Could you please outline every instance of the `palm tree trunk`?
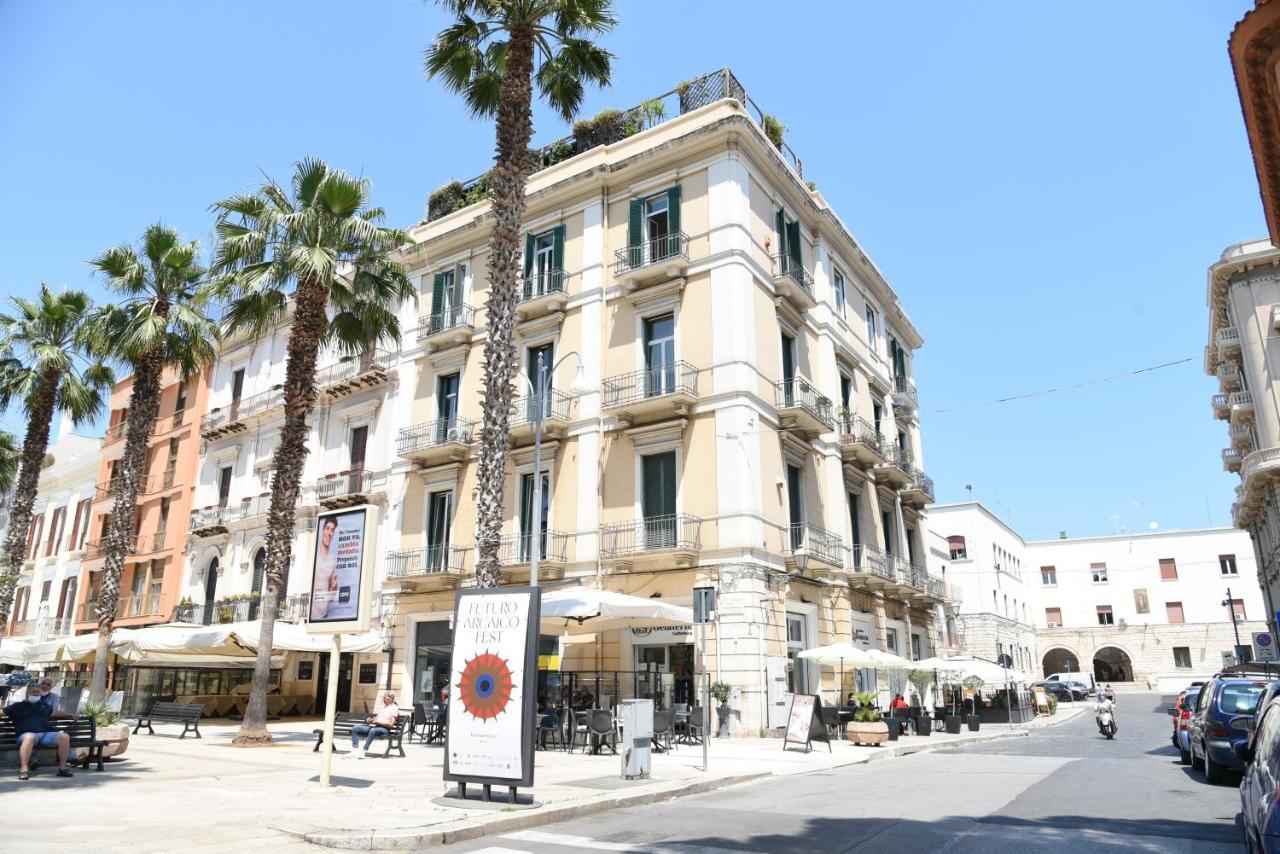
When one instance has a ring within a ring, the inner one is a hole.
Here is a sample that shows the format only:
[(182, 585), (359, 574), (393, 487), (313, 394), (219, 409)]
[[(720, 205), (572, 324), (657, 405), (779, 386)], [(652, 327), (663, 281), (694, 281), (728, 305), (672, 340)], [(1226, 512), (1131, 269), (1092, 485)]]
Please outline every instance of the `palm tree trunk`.
[(309, 280), (299, 280), (295, 292), (295, 309), (289, 337), (284, 390), (285, 417), (273, 462), (275, 474), (269, 511), (265, 566), (266, 588), (262, 601), (258, 649), (248, 704), (239, 730), (232, 743), (236, 745), (266, 745), (272, 738), (266, 727), (266, 705), (275, 622), (291, 555), (292, 540), (295, 532), (295, 509), (301, 493), (301, 477), (307, 454), (308, 422), (316, 398), (315, 375), (319, 347), (327, 321), (326, 310), (327, 291), (324, 284)]
[(134, 538), (137, 500), (145, 473), (147, 452), (159, 409), (160, 383), (164, 365), (163, 350), (154, 350), (137, 364), (129, 400), (124, 453), (111, 485), (114, 502), (107, 529), (103, 535), (102, 551), (106, 559), (101, 574), (97, 603), (98, 639), (91, 681), (90, 702), (97, 704), (105, 702), (109, 664), (109, 643), (118, 604), (125, 558), (136, 549)]
[(57, 372), (51, 372), (43, 378), (40, 389), (33, 396), (21, 457), (19, 473), (14, 490), (14, 501), (11, 509), (4, 549), (5, 566), (0, 568), (0, 626), (8, 621), (13, 603), (15, 589), (24, 559), (34, 503), (37, 493), (39, 477), (47, 450), (59, 379)]
[(512, 388), (518, 364), (514, 341), (521, 226), (525, 205), (525, 190), (528, 168), (528, 147), (532, 134), (531, 107), (531, 79), (534, 44), (531, 31), (518, 29), (511, 32), (500, 93), (496, 127), (497, 154), (490, 197), (495, 221), (488, 262), (489, 298), (487, 304), (488, 333), (482, 363), (484, 379), (483, 415), (477, 476), (478, 482), (476, 543), (477, 553), (477, 580), (479, 587), (496, 587), (500, 582), (499, 550), (503, 515), (503, 498), (507, 469)]

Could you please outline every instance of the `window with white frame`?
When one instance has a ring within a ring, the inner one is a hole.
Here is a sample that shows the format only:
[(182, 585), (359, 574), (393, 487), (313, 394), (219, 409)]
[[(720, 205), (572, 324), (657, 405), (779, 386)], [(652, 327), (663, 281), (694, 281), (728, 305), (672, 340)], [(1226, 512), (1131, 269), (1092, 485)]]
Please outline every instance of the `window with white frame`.
[(1224, 554), (1219, 556), (1220, 573), (1225, 576), (1232, 576), (1238, 574), (1236, 559), (1235, 554)]
[(878, 352), (879, 328), (879, 324), (877, 314), (873, 306), (867, 305), (865, 311), (868, 347), (873, 352)]
[(844, 276), (840, 270), (833, 268), (833, 286), (836, 312), (841, 318), (845, 318), (846, 306), (846, 288)]
[(1105, 563), (1092, 563), (1091, 568), (1092, 582), (1098, 584), (1107, 583), (1108, 579), (1107, 567)]

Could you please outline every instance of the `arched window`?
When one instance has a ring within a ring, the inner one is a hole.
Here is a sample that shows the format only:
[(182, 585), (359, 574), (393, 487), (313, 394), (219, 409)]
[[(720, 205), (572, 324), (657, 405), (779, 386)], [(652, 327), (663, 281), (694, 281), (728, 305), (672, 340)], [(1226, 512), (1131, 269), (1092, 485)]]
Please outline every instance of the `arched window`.
[(266, 558), (265, 548), (259, 548), (255, 553), (253, 559), (253, 568), (252, 591), (254, 594), (261, 595), (264, 591), (265, 562)]
[(951, 560), (967, 559), (967, 550), (965, 537), (960, 535), (953, 535), (948, 537), (948, 543)]

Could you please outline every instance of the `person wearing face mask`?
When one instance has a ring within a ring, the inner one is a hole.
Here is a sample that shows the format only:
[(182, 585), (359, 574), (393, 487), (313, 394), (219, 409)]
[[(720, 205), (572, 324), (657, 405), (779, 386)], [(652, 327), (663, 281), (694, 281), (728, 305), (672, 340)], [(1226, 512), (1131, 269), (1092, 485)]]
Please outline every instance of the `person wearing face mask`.
[(67, 767), (70, 744), (68, 733), (53, 731), (52, 720), (74, 720), (74, 715), (53, 711), (42, 700), (42, 690), (38, 683), (29, 686), (25, 700), (7, 705), (3, 708), (4, 715), (14, 722), (19, 749), (20, 768), (18, 780), (28, 780), (30, 776), (29, 768), (32, 756), (37, 747), (56, 748), (58, 759), (57, 777), (72, 777), (73, 773)]

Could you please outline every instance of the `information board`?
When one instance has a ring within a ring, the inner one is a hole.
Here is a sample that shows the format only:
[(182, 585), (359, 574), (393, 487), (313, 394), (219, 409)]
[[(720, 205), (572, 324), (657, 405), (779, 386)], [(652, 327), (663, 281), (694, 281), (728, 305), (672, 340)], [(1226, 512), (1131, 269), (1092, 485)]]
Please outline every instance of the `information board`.
[(378, 511), (376, 507), (367, 505), (317, 515), (308, 618), (308, 631), (312, 633), (337, 634), (367, 631), (368, 627)]
[(821, 719), (822, 703), (818, 695), (796, 693), (792, 695), (792, 699), (783, 745), (784, 750), (791, 744), (802, 744), (806, 750), (810, 749), (813, 740), (827, 742), (829, 751), (831, 750), (830, 740)]

